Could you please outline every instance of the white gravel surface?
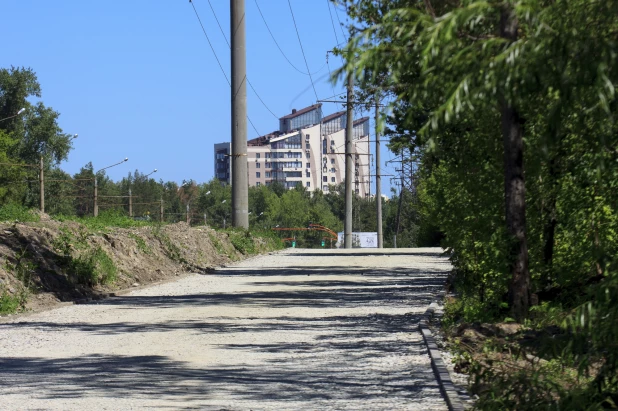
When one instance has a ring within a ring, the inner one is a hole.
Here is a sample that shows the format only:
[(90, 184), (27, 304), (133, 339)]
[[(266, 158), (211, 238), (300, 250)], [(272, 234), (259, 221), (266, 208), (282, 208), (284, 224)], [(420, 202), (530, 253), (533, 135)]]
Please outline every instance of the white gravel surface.
[(142, 409), (268, 410), (445, 410), (418, 327), (418, 320), (443, 284), (450, 265), (439, 249), (357, 250), (294, 250), (254, 258), (219, 270), (214, 274), (189, 276), (178, 281), (136, 291), (91, 305), (74, 305), (0, 323), (0, 409), (109, 410)]

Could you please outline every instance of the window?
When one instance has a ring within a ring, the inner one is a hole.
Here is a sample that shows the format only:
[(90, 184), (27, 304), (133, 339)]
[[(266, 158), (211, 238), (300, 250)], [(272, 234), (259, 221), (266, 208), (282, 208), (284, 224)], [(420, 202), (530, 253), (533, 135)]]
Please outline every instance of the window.
[(260, 159), (261, 154), (260, 153), (256, 153), (256, 159)]
[(335, 183), (336, 181), (335, 177), (332, 177), (331, 180), (332, 183)]
[(310, 178), (311, 176), (311, 174), (308, 170), (306, 173), (306, 178)]
[(326, 154), (327, 152), (327, 142), (326, 138), (323, 140), (322, 147), (323, 154)]
[(335, 159), (333, 158), (331, 158), (331, 164), (335, 164)]
[(308, 143), (306, 143), (306, 149), (310, 149), (310, 144)]
[(265, 168), (271, 168), (271, 164), (270, 162), (266, 162), (265, 164)]
[(310, 153), (311, 152), (306, 152), (306, 158), (309, 159), (311, 158)]
[(309, 187), (307, 188), (311, 187), (311, 183), (310, 182), (306, 182), (306, 187)]
[(261, 176), (260, 172), (256, 172), (256, 178), (260, 178)]
[(271, 172), (265, 172), (265, 176), (266, 178), (270, 178), (271, 176)]
[(336, 171), (336, 169), (335, 168), (331, 168), (330, 171), (331, 173), (335, 173)]
[(306, 168), (311, 168), (311, 164), (310, 163), (306, 163)]
[(261, 186), (261, 184), (262, 183), (258, 182), (257, 181), (256, 186)]
[(329, 190), (329, 189), (328, 185), (323, 185), (323, 188), (322, 188), (324, 192), (328, 192)]
[(271, 153), (267, 152), (266, 154), (265, 152), (265, 158), (271, 158)]
[(328, 182), (328, 180), (327, 176), (323, 176), (323, 182)]
[(255, 164), (256, 168), (257, 169), (261, 168), (261, 164), (259, 163), (257, 163)]

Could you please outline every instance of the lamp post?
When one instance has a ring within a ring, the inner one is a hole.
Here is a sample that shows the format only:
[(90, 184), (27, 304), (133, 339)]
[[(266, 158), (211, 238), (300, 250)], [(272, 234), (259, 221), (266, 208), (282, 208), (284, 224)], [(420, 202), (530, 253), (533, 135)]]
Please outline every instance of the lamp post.
[(0, 121), (4, 121), (18, 116), (24, 112), (25, 110), (25, 108), (21, 108), (15, 115), (7, 117), (3, 119), (0, 119)]
[(95, 174), (94, 179), (94, 206), (93, 211), (94, 217), (98, 217), (98, 185), (97, 174), (102, 171), (121, 164), (128, 161), (128, 158), (125, 158), (125, 159), (119, 162), (106, 167), (100, 169), (93, 174)]
[(158, 169), (154, 169), (153, 171), (143, 177), (147, 177), (154, 173), (155, 173), (159, 170)]
[[(226, 214), (224, 210), (223, 225), (223, 229), (227, 228), (226, 227)], [(225, 204), (227, 200), (224, 199), (221, 203), (221, 204)]]

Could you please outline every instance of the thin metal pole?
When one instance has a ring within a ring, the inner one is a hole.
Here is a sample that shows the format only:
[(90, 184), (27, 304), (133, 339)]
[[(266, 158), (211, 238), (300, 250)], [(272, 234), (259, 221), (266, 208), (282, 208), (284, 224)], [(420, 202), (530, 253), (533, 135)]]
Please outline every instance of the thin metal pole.
[(132, 192), (130, 188), (129, 189), (129, 217), (133, 217), (132, 200)]
[(190, 224), (190, 208), (189, 203), (187, 203), (186, 208), (186, 220), (187, 224)]
[(249, 225), (248, 210), (247, 149), (247, 104), (246, 81), (246, 44), (245, 21), (245, 0), (231, 0), (231, 6), (231, 96), (232, 116), (232, 151), (231, 155), (232, 165), (232, 218), (234, 226), (248, 229)]
[(40, 156), (39, 170), (40, 194), (40, 210), (43, 214), (45, 211), (45, 199), (44, 178), (44, 169), (43, 156)]
[(378, 96), (376, 93), (375, 110), (375, 131), (376, 139), (375, 143), (376, 173), (376, 197), (377, 219), (378, 248), (383, 248), (383, 236), (382, 213), (381, 190), (380, 148), (379, 120), (379, 107)]
[(352, 190), (353, 164), (352, 156), (353, 152), (352, 142), (353, 128), (353, 112), (352, 108), (353, 92), (353, 73), (348, 73), (347, 86), (347, 104), (346, 111), (347, 117), (345, 137), (345, 213), (344, 236), (344, 247), (347, 249), (352, 248), (352, 225), (353, 221), (352, 210), (353, 203)]

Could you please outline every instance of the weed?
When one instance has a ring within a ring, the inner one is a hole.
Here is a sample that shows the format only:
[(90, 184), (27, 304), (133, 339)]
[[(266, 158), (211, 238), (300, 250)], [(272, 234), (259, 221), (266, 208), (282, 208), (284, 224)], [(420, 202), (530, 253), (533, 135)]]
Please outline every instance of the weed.
[(183, 257), (181, 249), (175, 244), (172, 241), (167, 234), (163, 232), (160, 225), (152, 227), (152, 232), (154, 237), (158, 239), (163, 247), (167, 256), (172, 260), (184, 264), (188, 264), (187, 260)]
[(143, 238), (136, 234), (130, 233), (128, 236), (133, 239), (136, 243), (138, 249), (143, 253), (148, 255), (152, 254), (152, 250), (148, 245)]
[(208, 233), (209, 238), (214, 247), (218, 254), (226, 254), (225, 249), (223, 245), (219, 239), (214, 235), (212, 233)]
[(0, 314), (10, 314), (25, 310), (26, 303), (29, 293), (25, 288), (21, 290), (17, 295), (13, 295), (7, 291), (4, 287), (0, 287)]
[(255, 254), (255, 244), (253, 238), (248, 230), (240, 230), (236, 231), (231, 231), (230, 236), (230, 241), (237, 251), (243, 254)]
[(36, 222), (40, 221), (40, 216), (33, 211), (23, 206), (16, 204), (10, 203), (4, 205), (0, 207), (0, 221), (8, 221), (31, 222)]
[(160, 223), (154, 221), (136, 220), (118, 211), (109, 210), (102, 212), (98, 217), (80, 217), (59, 215), (54, 218), (59, 221), (76, 221), (93, 231), (106, 232), (112, 227), (125, 228), (131, 228), (149, 226), (159, 225)]
[(76, 277), (78, 283), (93, 286), (99, 284), (109, 284), (114, 282), (117, 277), (117, 268), (114, 262), (100, 246), (93, 250), (83, 254), (76, 258), (72, 259), (69, 264), (69, 268)]

